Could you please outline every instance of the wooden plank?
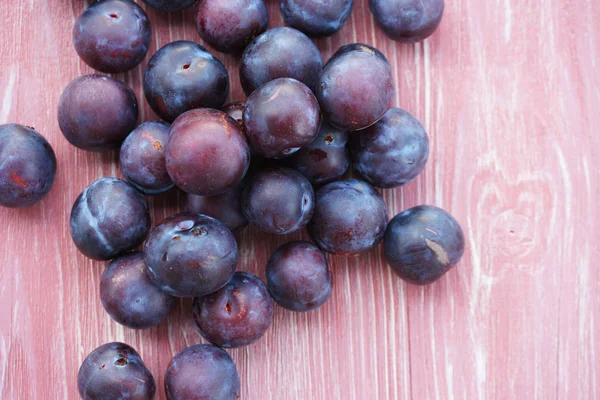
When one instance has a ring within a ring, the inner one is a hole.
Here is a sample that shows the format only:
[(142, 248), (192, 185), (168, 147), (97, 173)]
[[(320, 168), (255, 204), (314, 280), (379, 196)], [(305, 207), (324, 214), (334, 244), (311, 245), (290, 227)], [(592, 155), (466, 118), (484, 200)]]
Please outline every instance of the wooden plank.
[[(258, 344), (231, 352), (241, 374), (244, 399), (579, 399), (600, 399), (600, 270), (592, 263), (599, 255), (600, 136), (595, 132), (600, 123), (600, 2), (551, 0), (447, 1), (443, 24), (432, 38), (415, 46), (390, 42), (375, 26), (366, 0), (356, 0), (353, 16), (338, 35), (316, 41), (326, 60), (340, 45), (357, 41), (375, 45), (388, 56), (396, 76), (397, 104), (422, 119), (432, 139), (431, 161), (422, 175), (404, 188), (384, 193), (391, 214), (424, 202), (450, 210), (463, 225), (469, 244), (463, 263), (437, 283), (425, 288), (408, 286), (392, 275), (378, 250), (357, 258), (330, 258), (335, 272), (335, 290), (331, 301), (315, 313), (295, 314), (277, 309), (273, 327)], [(78, 255), (67, 230), (70, 207), (81, 190), (95, 178), (120, 175), (116, 154), (92, 154), (72, 148), (61, 135), (55, 117), (59, 94), (73, 78), (92, 71), (73, 52), (70, 33), (74, 20), (86, 4), (79, 0), (37, 1), (0, 2), (4, 22), (0, 27), (0, 123), (17, 122), (34, 126), (47, 137), (57, 153), (59, 173), (50, 196), (28, 210), (0, 210), (3, 244), (0, 248), (0, 399), (77, 399), (76, 372), (82, 360), (95, 346), (118, 339), (137, 347), (157, 380), (161, 400), (164, 370), (174, 352), (201, 341), (191, 321), (191, 302), (185, 299), (162, 326), (142, 332), (128, 330), (111, 321), (98, 300), (99, 277), (104, 266)], [(266, 259), (279, 244), (307, 235), (263, 236), (251, 227), (241, 234), (241, 268), (263, 277)], [(176, 39), (198, 40), (190, 11), (164, 15), (148, 9), (155, 30), (151, 52)], [(178, 210), (178, 194), (150, 201), (155, 223)], [(219, 55), (231, 74), (231, 100), (243, 100), (235, 57)], [(145, 61), (141, 67), (116, 77), (127, 81), (143, 101), (141, 83)], [(268, 2), (272, 26), (282, 25), (276, 0)], [(157, 118), (142, 100), (142, 121)]]

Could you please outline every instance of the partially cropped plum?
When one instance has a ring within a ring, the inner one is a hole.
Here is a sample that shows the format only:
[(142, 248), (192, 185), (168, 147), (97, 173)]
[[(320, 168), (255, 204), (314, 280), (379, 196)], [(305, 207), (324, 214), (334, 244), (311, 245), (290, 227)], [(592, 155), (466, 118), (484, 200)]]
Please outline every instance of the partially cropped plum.
[(73, 30), (73, 39), (75, 50), (85, 63), (95, 69), (105, 73), (116, 73), (128, 71), (140, 64), (147, 52), (151, 42), (152, 35), (150, 22), (144, 10), (133, 1), (125, 0), (99, 0), (92, 4), (77, 18)]
[(174, 296), (183, 297), (203, 296), (213, 292), (224, 286), (231, 278), (236, 269), (238, 257), (238, 247), (234, 236), (222, 223), (215, 219), (204, 215), (188, 213), (183, 213), (168, 218), (152, 230), (144, 248), (144, 256), (150, 279), (164, 291)]
[(247, 218), (261, 230), (269, 233), (280, 234), (286, 234), (304, 228), (313, 215), (315, 204), (315, 197), (313, 189), (309, 181), (300, 173), (294, 170), (285, 168), (268, 168), (256, 174), (245, 190), (242, 196), (242, 205), (243, 211)]
[(281, 0), (280, 5), (281, 14), (286, 24), (310, 36), (319, 37), (332, 35), (340, 30), (350, 16), (353, 5), (353, 0)]
[(216, 58), (200, 45), (190, 41), (177, 41), (168, 44), (157, 51), (149, 62), (144, 75), (144, 91), (146, 99), (153, 110), (165, 121), (172, 122), (180, 115), (189, 110), (206, 107), (219, 109), (223, 106), (229, 91), (229, 78), (228, 73), (223, 63)]
[(197, 5), (195, 15), (196, 27), (202, 39), (215, 49), (224, 53), (241, 52), (254, 38), (262, 33), (267, 29), (268, 19), (267, 9), (263, 0), (200, 0)]
[(333, 284), (332, 273), (328, 266), (325, 255), (314, 244), (303, 241), (298, 241), (285, 244), (277, 249), (270, 258), (266, 267), (267, 285), (269, 291), (276, 303), (285, 308), (294, 311), (309, 311), (318, 308), (328, 300), (332, 292)]
[(349, 150), (345, 147), (348, 139), (348, 132), (342, 131), (323, 121), (318, 135), (315, 140), (295, 153), (289, 160), (291, 165), (305, 176), (314, 184), (322, 184), (331, 182), (340, 179), (347, 170), (350, 164)]
[(382, 119), (370, 127), (352, 135), (351, 145), (354, 168), (361, 174), (363, 178), (376, 187), (383, 188), (391, 188), (403, 185), (415, 178), (424, 168), (429, 156), (429, 143), (428, 136), (423, 126), (416, 118), (406, 111), (396, 108), (391, 108)]
[(61, 95), (58, 108), (58, 121), (60, 129), (67, 140), (73, 145), (84, 150), (98, 152), (107, 151), (118, 148), (126, 137), (136, 126), (138, 115), (138, 104), (134, 93), (125, 83), (103, 75), (92, 74), (79, 77), (72, 81)]
[(241, 84), (247, 96), (255, 90), (270, 81), (278, 78), (289, 77), (300, 81), (314, 91), (316, 87), (323, 68), (323, 63), (321, 55), (315, 44), (304, 34), (298, 30), (286, 27), (279, 27), (267, 31), (258, 37), (247, 46), (243, 53), (239, 69)]
[(256, 153), (268, 158), (280, 158), (287, 157), (313, 141), (318, 133), (321, 122), (321, 115), (317, 99), (307, 86), (299, 81), (289, 78), (280, 78), (269, 82), (252, 93), (246, 102), (246, 106), (243, 116), (244, 125), (247, 138)]
[(409, 209), (395, 216), (390, 222), (386, 230), (384, 239), (385, 257), (396, 274), (409, 283), (419, 285), (424, 285), (434, 282), (440, 278), (461, 260), (465, 249), (465, 238), (461, 227), (454, 217), (447, 212), (434, 206), (424, 205)]
[(131, 184), (144, 194), (149, 195), (157, 195), (165, 192), (171, 189), (174, 185), (167, 171), (165, 157), (166, 147), (170, 125), (162, 121), (146, 122), (137, 128), (126, 138), (121, 147), (120, 154), (120, 162), (121, 170), (123, 174)]
[(383, 117), (392, 105), (394, 97), (394, 90), (391, 67), (387, 59), (379, 50), (364, 44), (350, 44), (341, 47), (325, 65), (316, 92), (322, 112), (330, 123), (342, 129), (352, 131), (363, 129), (373, 124)]
[(372, 186), (365, 182), (354, 179), (350, 179), (331, 183), (319, 189), (316, 194), (316, 206), (314, 215), (308, 226), (309, 233), (314, 242), (323, 250), (330, 253), (345, 255), (354, 255), (365, 252), (378, 245), (383, 237), (388, 220), (387, 207), (382, 197)]
[(146, 329), (157, 325), (165, 319), (174, 304), (175, 298), (164, 292), (149, 279), (142, 252), (134, 252), (116, 258), (108, 263), (102, 275), (100, 286), (100, 297), (104, 308), (113, 319), (124, 326), (134, 329)]
[(193, 309), (196, 325), (202, 336), (210, 342), (218, 346), (228, 348), (235, 348), (249, 345), (262, 337), (271, 324), (273, 317), (273, 302), (266, 287), (262, 281), (254, 275), (244, 272), (236, 272), (231, 280), (222, 288), (216, 292), (206, 296), (195, 299)]
[(412, 43), (421, 41), (432, 35), (441, 22), (444, 10), (444, 0), (369, 0), (370, 9), (378, 26), (386, 35), (394, 40), (407, 43)]
[(222, 222), (229, 229), (233, 232), (241, 230), (248, 224), (248, 220), (244, 214), (242, 209), (241, 198), (245, 185), (243, 182), (221, 194), (213, 196), (201, 196), (189, 194), (185, 197), (184, 210), (187, 212), (202, 214), (212, 217)]
[(159, 10), (171, 12), (176, 11), (180, 11), (190, 7), (197, 1), (195, 0), (144, 0), (142, 1), (151, 7)]
[(166, 153), (166, 168), (173, 182), (181, 189), (192, 194), (207, 196), (221, 194), (239, 184), (246, 173), (250, 162), (250, 149), (241, 128), (237, 122), (223, 112), (212, 109), (195, 109), (187, 112), (179, 117), (173, 124), (170, 130)]
[(87, 186), (76, 200), (72, 208), (70, 219), (70, 230), (72, 238), (78, 249), (87, 257), (98, 260), (109, 260), (125, 252), (132, 250), (141, 245), (150, 230), (151, 222), (146, 202), (141, 193), (124, 181), (116, 178), (102, 178)]
[(165, 376), (165, 391), (168, 400), (240, 400), (240, 382), (238, 373), (233, 360), (226, 351), (215, 346), (198, 344), (187, 348), (175, 355), (167, 368)]
[(238, 123), (243, 129), (243, 114), (245, 107), (245, 103), (241, 102), (236, 102), (225, 105), (221, 110), (238, 122)]
[(21, 208), (30, 206), (39, 201), (50, 191), (55, 179), (57, 163), (54, 151), (46, 139), (32, 128), (17, 124), (0, 125), (0, 206), (15, 208)]
[(135, 349), (124, 343), (115, 342), (102, 345), (91, 352), (84, 360), (79, 369), (77, 378), (79, 394), (83, 400), (97, 400), (101, 399), (122, 400), (151, 400), (155, 397), (156, 387), (154, 378), (143, 362), (140, 356)]

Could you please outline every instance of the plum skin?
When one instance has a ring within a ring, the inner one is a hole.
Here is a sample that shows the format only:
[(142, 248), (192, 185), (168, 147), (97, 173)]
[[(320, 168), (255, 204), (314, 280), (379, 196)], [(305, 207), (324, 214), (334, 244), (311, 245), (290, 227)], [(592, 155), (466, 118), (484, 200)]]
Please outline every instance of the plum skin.
[(78, 249), (87, 257), (97, 260), (108, 260), (125, 252), (132, 250), (142, 244), (150, 229), (151, 222), (147, 204), (141, 193), (124, 181), (116, 178), (101, 178), (87, 186), (76, 200), (72, 208), (70, 218), (70, 232), (73, 240)]
[(215, 49), (224, 53), (235, 53), (243, 51), (247, 44), (251, 42), (256, 36), (262, 34), (267, 28), (269, 19), (267, 9), (263, 0), (201, 0), (197, 3), (194, 16), (197, 30), (202, 39)]
[(147, 53), (152, 37), (151, 24), (144, 10), (132, 1), (120, 0), (100, 0), (90, 6), (77, 18), (73, 30), (73, 39), (75, 50), (85, 63), (95, 69), (105, 73), (116, 73), (128, 71), (140, 64)]
[(144, 257), (148, 270), (148, 274), (152, 281), (168, 294), (179, 297), (189, 297), (202, 296), (213, 292), (224, 286), (231, 278), (236, 270), (238, 258), (238, 247), (234, 236), (222, 223), (215, 219), (201, 214), (182, 213), (167, 218), (152, 230), (144, 248)]
[(266, 269), (267, 283), (268, 290), (277, 304), (292, 311), (311, 311), (321, 306), (330, 298), (333, 287), (332, 273), (328, 266), (325, 255), (314, 244), (303, 241), (297, 241), (288, 243), (278, 248), (269, 259)]
[(58, 118), (59, 126), (64, 136), (73, 145), (86, 151), (101, 152), (108, 151), (118, 148), (126, 137), (136, 126), (138, 115), (138, 104), (134, 93), (125, 83), (106, 76), (95, 74), (91, 74), (78, 77), (69, 84), (60, 97), (58, 108)]
[(155, 121), (142, 124), (129, 134), (121, 146), (120, 153), (120, 165), (123, 175), (127, 178), (128, 182), (145, 195), (157, 195), (168, 191), (175, 186), (168, 174), (166, 167), (165, 154), (170, 125), (161, 121)]
[(283, 158), (289, 156), (302, 147), (311, 143), (317, 136), (321, 123), (321, 114), (317, 99), (307, 86), (297, 80), (290, 78), (278, 78), (267, 83), (252, 93), (246, 102), (246, 107), (243, 114), (243, 119), (246, 136), (253, 150), (259, 155), (269, 158)]
[(220, 111), (212, 109), (195, 109), (182, 114), (171, 126), (166, 152), (166, 167), (170, 177), (177, 186), (188, 193), (205, 196), (218, 195), (232, 188), (241, 182), (247, 171), (250, 163), (250, 149), (242, 130), (238, 123), (226, 114)]
[(369, 6), (376, 23), (379, 27), (386, 35), (394, 40), (406, 43), (413, 43), (421, 41), (432, 35), (439, 25), (442, 19), (445, 7), (444, 0), (369, 0)]
[(287, 27), (280, 27), (268, 30), (253, 40), (244, 50), (240, 63), (239, 71), (240, 79), (244, 92), (248, 96), (255, 90), (270, 81), (279, 78), (287, 77), (295, 79), (303, 83), (314, 92), (323, 69), (323, 60), (317, 47), (306, 35), (295, 29)]
[(463, 231), (459, 224), (453, 216), (444, 210), (434, 206), (424, 205), (411, 208), (395, 216), (388, 225), (384, 239), (384, 253), (387, 261), (397, 275), (407, 282), (417, 285), (424, 285), (432, 283), (440, 278), (459, 262), (464, 253), (465, 247), (465, 240)]
[(309, 181), (300, 173), (291, 169), (274, 167), (265, 169), (255, 175), (242, 194), (242, 209), (248, 220), (264, 232), (276, 234), (287, 234), (303, 228), (310, 220), (314, 212), (315, 204), (315, 198), (314, 191)]
[(262, 281), (254, 275), (244, 272), (236, 272), (230, 281), (221, 289), (206, 296), (196, 298), (193, 307), (194, 318), (199, 332), (206, 339), (213, 344), (225, 348), (236, 348), (246, 346), (260, 339), (265, 333), (271, 324), (273, 317), (273, 302), (266, 287)]
[(51, 189), (55, 179), (57, 163), (55, 154), (51, 146), (45, 138), (32, 128), (17, 124), (5, 124), (0, 126), (0, 206), (12, 208), (20, 208), (29, 207), (44, 198)]
[(331, 36), (342, 28), (351, 14), (353, 6), (353, 0), (281, 0), (280, 5), (280, 10), (283, 18), (286, 24), (291, 27), (301, 31), (309, 36), (316, 37)]
[(111, 399), (150, 400), (154, 398), (156, 387), (154, 378), (143, 362), (140, 356), (135, 349), (124, 343), (114, 342), (102, 345), (92, 351), (84, 360), (79, 369), (77, 378), (78, 388), (81, 398), (85, 400)]
[(308, 231), (312, 239), (319, 248), (330, 253), (344, 255), (354, 255), (365, 252), (378, 245), (384, 235), (388, 220), (387, 207), (382, 197), (372, 186), (365, 182), (353, 179), (330, 183), (317, 190), (315, 212), (308, 226)]
[(428, 136), (423, 126), (416, 118), (406, 111), (398, 108), (391, 108), (382, 119), (370, 127), (353, 134), (351, 138), (351, 151), (354, 167), (366, 181), (378, 188), (391, 188), (404, 185), (419, 175), (425, 166), (429, 155), (429, 141)]
[(331, 124), (341, 129), (351, 131), (361, 130), (370, 126), (382, 118), (392, 105), (394, 97), (394, 91), (391, 66), (385, 56), (378, 50), (368, 45), (357, 43), (342, 46), (325, 65), (317, 86), (316, 94), (323, 114)]
[(199, 344), (187, 348), (176, 354), (168, 365), (165, 375), (165, 392), (168, 400), (236, 400), (240, 398), (240, 382), (238, 373), (233, 360), (226, 351), (213, 345)]
[(176, 11), (180, 11), (190, 7), (197, 1), (195, 0), (143, 0), (144, 3), (153, 8), (165, 11), (171, 12)]
[(157, 325), (165, 319), (175, 302), (175, 298), (165, 293), (149, 279), (142, 252), (133, 252), (116, 258), (108, 263), (102, 275), (100, 286), (100, 295), (103, 306), (109, 315), (120, 324), (133, 329), (146, 329)]
[(165, 121), (172, 122), (180, 115), (190, 110), (200, 108), (214, 108), (218, 109), (223, 106), (229, 91), (229, 77), (228, 72), (223, 63), (201, 46), (191, 41), (175, 41), (164, 46), (153, 55), (146, 68), (144, 75), (144, 93), (150, 107)]

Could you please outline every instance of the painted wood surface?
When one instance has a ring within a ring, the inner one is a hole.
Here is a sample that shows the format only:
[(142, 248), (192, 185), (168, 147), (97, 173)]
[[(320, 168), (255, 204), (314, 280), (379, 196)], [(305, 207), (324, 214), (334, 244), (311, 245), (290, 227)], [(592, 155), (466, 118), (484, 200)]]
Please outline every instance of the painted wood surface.
[[(353, 15), (342, 31), (331, 38), (316, 41), (326, 60), (341, 44), (359, 41), (377, 46), (391, 61), (396, 83), (396, 103), (422, 119), (430, 135), (432, 148), (429, 164), (419, 178), (402, 189), (384, 192), (392, 215), (415, 204), (432, 203), (451, 211), (463, 225), (469, 246), (460, 265), (435, 284), (425, 288), (409, 286), (393, 276), (378, 250), (357, 258), (330, 258), (335, 274), (335, 289), (331, 301), (317, 312), (296, 315), (278, 308), (272, 328), (258, 344), (231, 352), (240, 370), (244, 399), (366, 399), (600, 399), (600, 236), (598, 202), (600, 187), (600, 2), (593, 0), (448, 0), (443, 24), (432, 38), (414, 46), (391, 42), (375, 27), (366, 0), (356, 0)], [(71, 44), (70, 28), (87, 3), (81, 0), (20, 0), (0, 2), (0, 123), (16, 122), (33, 126), (47, 137), (57, 153), (59, 173), (53, 190), (43, 202), (27, 210), (0, 209), (0, 399), (76, 399), (76, 372), (87, 352), (107, 341), (124, 341), (137, 348), (157, 380), (161, 400), (164, 371), (173, 353), (202, 340), (193, 328), (189, 301), (184, 300), (159, 328), (138, 332), (123, 328), (109, 318), (99, 302), (99, 278), (104, 264), (88, 261), (77, 252), (68, 234), (70, 205), (85, 186), (101, 176), (119, 176), (117, 153), (94, 154), (75, 149), (62, 137), (55, 118), (59, 94), (73, 78), (92, 71), (79, 60)], [(148, 10), (154, 30), (151, 52), (177, 38), (199, 41), (190, 12), (169, 14)], [(241, 234), (241, 269), (263, 276), (266, 259), (277, 246), (293, 238), (259, 235), (252, 227)], [(155, 223), (177, 210), (179, 198), (175, 195), (150, 200)], [(218, 54), (231, 72), (231, 100), (243, 100), (235, 58)], [(121, 76), (143, 102), (141, 82), (143, 66)], [(272, 26), (282, 25), (276, 0), (268, 2)], [(156, 119), (144, 101), (140, 120)]]

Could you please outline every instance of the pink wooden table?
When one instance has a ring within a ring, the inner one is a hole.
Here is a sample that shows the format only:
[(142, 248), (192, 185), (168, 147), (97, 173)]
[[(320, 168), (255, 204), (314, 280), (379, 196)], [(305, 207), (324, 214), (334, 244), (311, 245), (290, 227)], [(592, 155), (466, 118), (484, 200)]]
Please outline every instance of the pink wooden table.
[[(357, 258), (330, 258), (335, 272), (335, 289), (331, 301), (317, 312), (296, 315), (278, 308), (272, 328), (258, 344), (232, 352), (242, 379), (244, 400), (394, 399), (600, 399), (600, 269), (595, 261), (600, 257), (600, 182), (600, 3), (596, 0), (447, 0), (445, 18), (437, 34), (423, 43), (405, 46), (388, 40), (375, 26), (365, 0), (356, 0), (352, 18), (339, 34), (317, 42), (326, 60), (341, 44), (359, 41), (377, 46), (392, 62), (397, 94), (396, 104), (419, 116), (430, 134), (432, 153), (424, 174), (404, 188), (384, 193), (392, 215), (415, 204), (430, 203), (450, 210), (462, 224), (469, 244), (462, 264), (435, 284), (425, 288), (409, 286), (393, 276), (378, 250)], [(74, 149), (61, 135), (55, 117), (60, 93), (72, 79), (91, 70), (78, 59), (69, 37), (73, 23), (86, 4), (81, 0), (1, 0), (0, 5), (0, 123), (15, 122), (34, 126), (47, 137), (57, 153), (59, 170), (54, 189), (44, 201), (27, 210), (0, 209), (0, 399), (76, 399), (76, 372), (87, 352), (106, 341), (124, 341), (137, 348), (157, 380), (159, 397), (163, 399), (163, 372), (174, 352), (201, 341), (191, 322), (190, 301), (185, 300), (159, 328), (138, 332), (123, 328), (108, 317), (99, 300), (99, 278), (104, 264), (89, 261), (77, 252), (69, 236), (68, 221), (71, 205), (84, 186), (101, 176), (119, 176), (117, 153), (94, 154)], [(175, 39), (198, 40), (190, 12), (167, 15), (148, 10), (154, 30), (151, 52)], [(241, 269), (263, 276), (268, 254), (290, 238), (269, 236), (259, 241), (253, 227), (241, 234)], [(178, 210), (178, 197), (150, 200), (155, 223)], [(231, 100), (243, 100), (234, 57), (219, 55), (231, 72)], [(117, 77), (129, 83), (142, 101), (142, 67)], [(272, 27), (282, 25), (276, 0), (269, 0)], [(144, 101), (142, 121), (156, 118)]]

